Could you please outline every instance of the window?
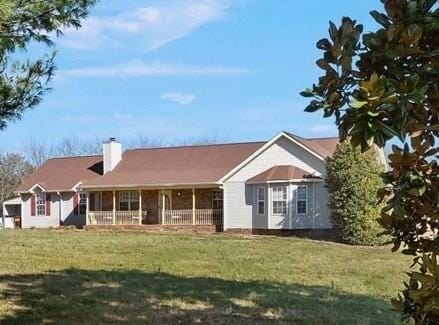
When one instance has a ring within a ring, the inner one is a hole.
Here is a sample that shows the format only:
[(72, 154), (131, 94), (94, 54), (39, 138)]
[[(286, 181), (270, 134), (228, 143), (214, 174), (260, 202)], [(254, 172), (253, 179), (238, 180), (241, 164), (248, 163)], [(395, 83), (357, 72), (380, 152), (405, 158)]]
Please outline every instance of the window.
[(223, 209), (223, 191), (219, 189), (215, 189), (212, 193), (212, 208), (215, 209)]
[(37, 216), (45, 216), (46, 214), (46, 195), (44, 194), (37, 194), (36, 196), (36, 200)]
[(287, 213), (287, 186), (274, 186), (272, 189), (272, 198), (273, 214), (276, 215), (286, 215)]
[(87, 200), (86, 195), (85, 193), (80, 193), (79, 196), (79, 215), (86, 215)]
[(265, 213), (265, 188), (263, 187), (257, 187), (257, 214), (260, 215), (264, 215)]
[(135, 191), (122, 191), (124, 192), (119, 192), (119, 210), (122, 211), (135, 211), (139, 209), (139, 193)]
[(307, 186), (303, 185), (302, 186), (298, 186), (297, 191), (296, 206), (297, 214), (307, 214), (307, 202), (308, 198), (307, 191), (308, 190)]

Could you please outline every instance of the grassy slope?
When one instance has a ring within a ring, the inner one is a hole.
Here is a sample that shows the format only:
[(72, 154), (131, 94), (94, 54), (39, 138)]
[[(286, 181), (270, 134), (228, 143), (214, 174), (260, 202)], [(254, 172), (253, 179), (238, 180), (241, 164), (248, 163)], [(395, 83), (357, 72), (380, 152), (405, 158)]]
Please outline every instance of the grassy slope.
[(408, 264), (408, 259), (389, 252), (389, 248), (366, 248), (292, 238), (248, 237), (220, 235), (202, 236), (71, 231), (0, 231), (2, 246), (0, 253), (0, 323), (21, 323), (37, 322), (90, 323), (94, 322), (117, 323), (184, 323), (248, 324), (277, 322), (281, 323), (330, 324), (397, 324), (400, 316), (390, 311), (389, 297), (394, 296), (404, 277), (403, 271)]

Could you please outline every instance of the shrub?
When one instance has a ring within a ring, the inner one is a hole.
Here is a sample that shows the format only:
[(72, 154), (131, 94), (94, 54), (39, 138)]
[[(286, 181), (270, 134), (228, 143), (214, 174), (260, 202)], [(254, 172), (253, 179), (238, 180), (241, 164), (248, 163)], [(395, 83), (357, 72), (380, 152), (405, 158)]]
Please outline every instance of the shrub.
[(381, 243), (385, 240), (377, 235), (383, 231), (377, 220), (380, 216), (380, 212), (383, 206), (378, 203), (377, 192), (383, 185), (381, 174), (384, 170), (384, 168), (378, 157), (377, 150), (373, 149), (363, 152), (358, 148), (354, 148), (348, 141), (338, 145), (333, 157), (327, 159), (327, 167), (326, 184), (329, 194), (329, 207), (331, 211), (333, 225), (338, 238), (347, 243), (361, 245), (373, 245)]

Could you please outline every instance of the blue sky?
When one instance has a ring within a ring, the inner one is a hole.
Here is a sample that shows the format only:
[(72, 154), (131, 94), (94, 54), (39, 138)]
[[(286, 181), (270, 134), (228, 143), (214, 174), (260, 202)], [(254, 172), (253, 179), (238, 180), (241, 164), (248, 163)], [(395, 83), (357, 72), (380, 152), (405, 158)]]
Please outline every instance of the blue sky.
[[(0, 149), (19, 150), (24, 142), (31, 138), (48, 143), (55, 142), (60, 138), (73, 136), (79, 138), (116, 136), (124, 139), (141, 135), (176, 143), (184, 139), (215, 136), (227, 141), (246, 141), (268, 139), (283, 129), (307, 137), (333, 136), (337, 134), (332, 120), (323, 118), (319, 115), (302, 112), (308, 101), (298, 94), (315, 82), (320, 73), (314, 62), (320, 55), (314, 44), (319, 38), (326, 37), (329, 19), (339, 23), (343, 15), (347, 15), (362, 22), (366, 31), (375, 27), (367, 12), (382, 6), (378, 0), (336, 0), (332, 1), (252, 0), (154, 0), (103, 0), (96, 6), (80, 31), (67, 31), (62, 39), (57, 40), (58, 60), (57, 76), (52, 84), (53, 90), (38, 107), (25, 113), (24, 119), (10, 124), (0, 137)], [(29, 56), (39, 55), (45, 49), (34, 47), (28, 51)]]

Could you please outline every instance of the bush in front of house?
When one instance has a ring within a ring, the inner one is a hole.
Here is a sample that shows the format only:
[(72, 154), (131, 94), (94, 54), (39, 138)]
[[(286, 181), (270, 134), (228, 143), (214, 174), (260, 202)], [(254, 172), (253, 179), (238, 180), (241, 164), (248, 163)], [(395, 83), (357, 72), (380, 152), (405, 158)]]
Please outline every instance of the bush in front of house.
[(333, 156), (327, 159), (327, 167), (326, 184), (329, 194), (329, 208), (330, 208), (335, 232), (338, 238), (344, 242), (357, 245), (374, 245), (384, 243), (384, 238), (379, 236), (383, 230), (377, 221), (379, 217), (383, 205), (378, 202), (377, 195), (377, 191), (384, 185), (380, 175), (384, 170), (384, 165), (380, 162), (377, 150), (373, 149), (363, 152), (359, 148), (355, 148), (347, 141), (338, 145), (336, 150)]

